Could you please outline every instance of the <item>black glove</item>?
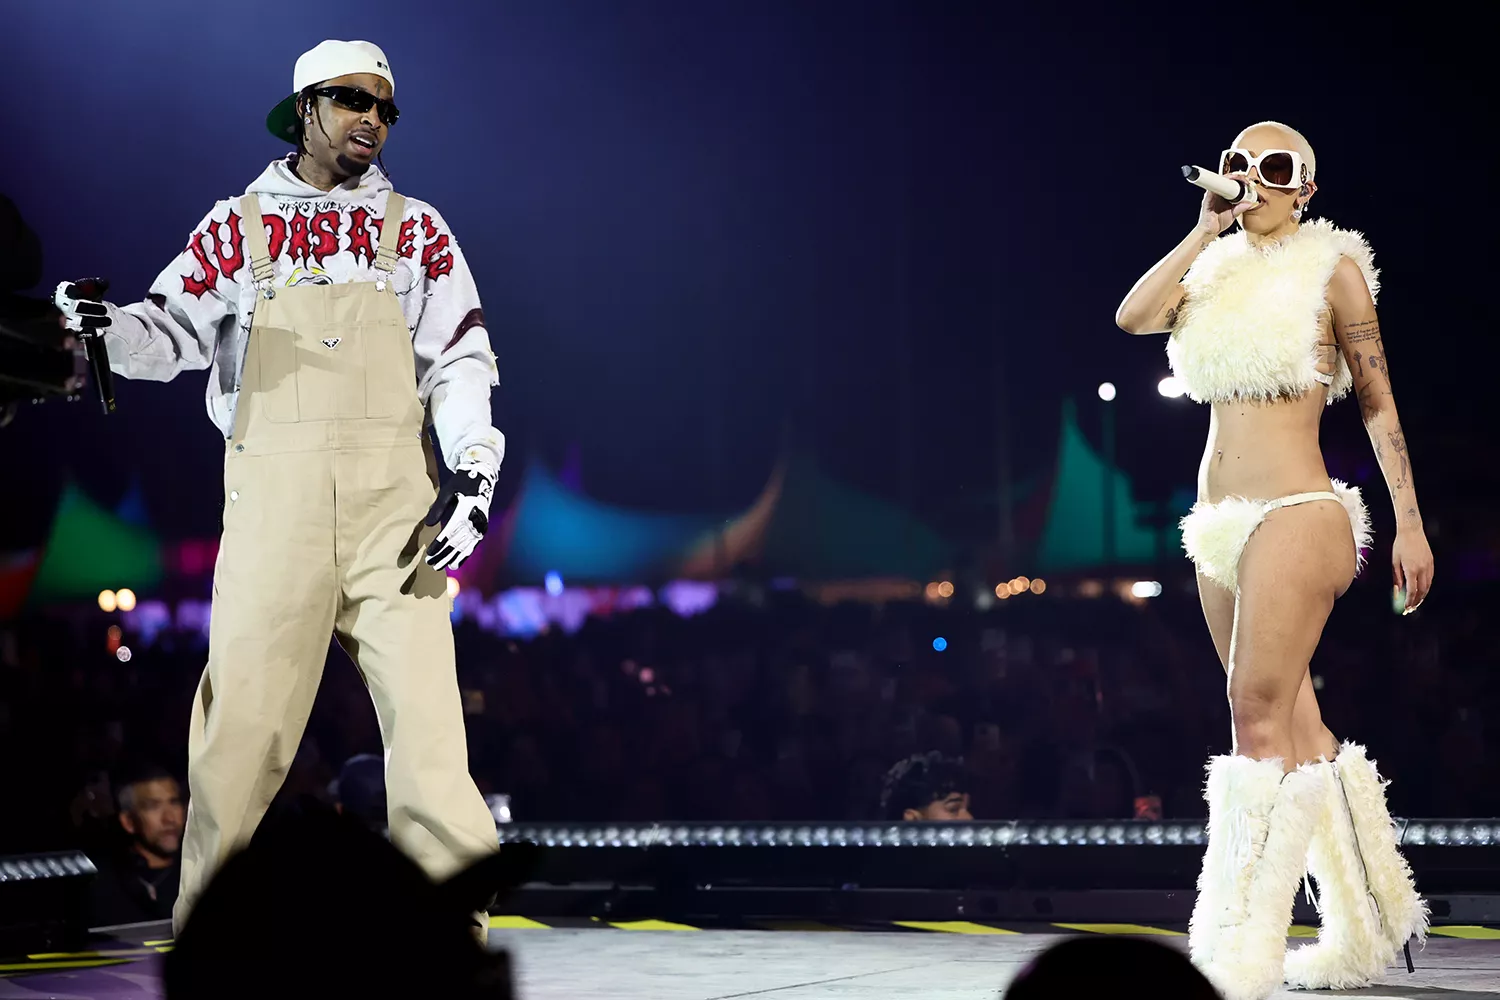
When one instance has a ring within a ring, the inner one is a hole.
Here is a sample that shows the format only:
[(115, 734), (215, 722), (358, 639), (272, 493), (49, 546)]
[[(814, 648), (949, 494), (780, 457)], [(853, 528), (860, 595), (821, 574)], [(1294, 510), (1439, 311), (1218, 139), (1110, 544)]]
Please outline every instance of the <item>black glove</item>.
[(481, 460), (473, 459), (461, 463), (441, 489), (425, 520), (428, 526), (443, 524), (442, 530), (427, 549), (426, 558), (429, 564), (438, 569), (457, 568), (470, 556), (487, 530), (489, 512), (497, 471)]

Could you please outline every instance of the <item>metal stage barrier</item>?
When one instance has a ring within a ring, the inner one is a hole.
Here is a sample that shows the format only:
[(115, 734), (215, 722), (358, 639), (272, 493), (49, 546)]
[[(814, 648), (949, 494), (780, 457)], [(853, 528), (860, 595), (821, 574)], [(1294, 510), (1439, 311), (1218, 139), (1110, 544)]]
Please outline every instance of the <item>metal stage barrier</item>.
[[(1206, 836), (1202, 821), (1110, 821), (1106, 822), (832, 823), (518, 823), (499, 826), (503, 842), (532, 841), (544, 848), (539, 871), (499, 905), (507, 912), (541, 916), (612, 919), (897, 921), (904, 920), (1159, 922), (1187, 923)], [(1398, 819), (1398, 836), (1436, 923), (1483, 924), (1500, 920), (1500, 819)], [(1315, 924), (1316, 913), (1300, 893), (1294, 921)]]

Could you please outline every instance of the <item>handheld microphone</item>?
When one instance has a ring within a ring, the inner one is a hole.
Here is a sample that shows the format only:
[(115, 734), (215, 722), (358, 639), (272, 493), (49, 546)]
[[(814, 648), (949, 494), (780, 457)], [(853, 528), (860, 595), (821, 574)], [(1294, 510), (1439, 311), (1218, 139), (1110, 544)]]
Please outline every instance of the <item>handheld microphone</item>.
[[(85, 329), (77, 334), (93, 374), (101, 405), (105, 414), (113, 413), (116, 408), (112, 374), (101, 329)], [(81, 301), (101, 303), (110, 283), (102, 278), (93, 278), (74, 282), (68, 292)]]
[(1242, 180), (1225, 177), (1218, 173), (1196, 166), (1185, 165), (1180, 168), (1184, 177), (1188, 182), (1219, 196), (1232, 204), (1243, 202), (1255, 203), (1259, 200), (1255, 188)]

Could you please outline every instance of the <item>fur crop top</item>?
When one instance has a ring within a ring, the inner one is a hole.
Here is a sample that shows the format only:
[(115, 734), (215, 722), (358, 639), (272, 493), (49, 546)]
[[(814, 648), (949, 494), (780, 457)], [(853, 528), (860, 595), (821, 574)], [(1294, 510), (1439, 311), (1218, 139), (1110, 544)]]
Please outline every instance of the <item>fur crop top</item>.
[(1373, 299), (1379, 292), (1379, 279), (1372, 252), (1362, 235), (1320, 219), (1303, 224), (1296, 233), (1266, 248), (1252, 247), (1243, 229), (1217, 239), (1199, 255), (1183, 280), (1185, 297), (1166, 347), (1170, 367), (1195, 402), (1262, 400), (1302, 395), (1316, 384), (1328, 385), (1327, 403), (1342, 398), (1352, 387), (1352, 375), (1340, 351), (1333, 376), (1318, 371), (1317, 353), (1327, 285), (1341, 257), (1350, 257), (1361, 269)]

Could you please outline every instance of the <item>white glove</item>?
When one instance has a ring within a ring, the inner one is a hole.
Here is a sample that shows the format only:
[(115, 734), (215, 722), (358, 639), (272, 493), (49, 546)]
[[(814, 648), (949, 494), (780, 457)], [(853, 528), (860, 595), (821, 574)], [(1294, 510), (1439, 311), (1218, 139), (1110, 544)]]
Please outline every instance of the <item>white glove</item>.
[(429, 526), (442, 523), (443, 527), (426, 552), (426, 561), (436, 569), (443, 570), (460, 566), (473, 552), (487, 530), (493, 490), (498, 471), (477, 454), (467, 454), (441, 489), (425, 520)]
[(102, 303), (102, 298), (108, 287), (108, 282), (96, 278), (81, 280), (77, 282), (60, 282), (54, 293), (54, 303), (64, 316), (66, 330), (96, 333), (112, 325), (106, 308)]

